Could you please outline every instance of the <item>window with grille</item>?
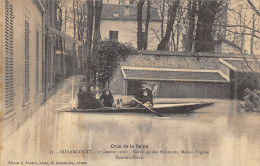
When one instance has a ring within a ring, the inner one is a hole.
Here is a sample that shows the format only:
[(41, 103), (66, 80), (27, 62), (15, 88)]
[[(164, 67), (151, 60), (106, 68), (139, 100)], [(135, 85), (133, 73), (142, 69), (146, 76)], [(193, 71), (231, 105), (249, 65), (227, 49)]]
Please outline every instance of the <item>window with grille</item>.
[(109, 39), (111, 40), (118, 41), (118, 31), (109, 31)]
[(39, 91), (39, 30), (36, 30), (36, 92), (38, 95)]
[(13, 7), (11, 3), (10, 4), (8, 0), (5, 0), (5, 45), (5, 114), (7, 114), (13, 111), (14, 97), (14, 88), (13, 69), (13, 17), (14, 19), (13, 12)]
[(25, 22), (25, 70), (24, 75), (25, 73), (24, 78), (24, 103), (28, 102), (30, 99), (30, 81), (29, 83), (30, 77), (30, 73), (29, 69), (30, 65), (29, 60), (30, 59), (29, 56), (29, 23), (26, 19)]

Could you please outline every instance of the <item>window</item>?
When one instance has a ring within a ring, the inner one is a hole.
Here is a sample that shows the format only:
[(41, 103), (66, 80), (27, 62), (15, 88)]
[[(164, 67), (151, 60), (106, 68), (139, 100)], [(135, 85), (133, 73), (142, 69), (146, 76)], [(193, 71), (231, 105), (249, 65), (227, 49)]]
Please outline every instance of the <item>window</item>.
[(30, 73), (29, 66), (30, 68), (29, 59), (30, 59), (29, 56), (29, 23), (26, 19), (25, 22), (25, 70), (24, 75), (25, 73), (24, 78), (24, 103), (25, 103), (29, 102), (30, 98)]
[(118, 31), (109, 31), (109, 39), (111, 40), (118, 41)]
[(36, 92), (38, 95), (39, 91), (39, 30), (36, 30)]
[(5, 72), (5, 114), (7, 114), (13, 111), (14, 97), (14, 87), (13, 82), (14, 84), (13, 73), (13, 17), (14, 19), (13, 12), (13, 8), (12, 4), (10, 4), (8, 0), (5, 0)]

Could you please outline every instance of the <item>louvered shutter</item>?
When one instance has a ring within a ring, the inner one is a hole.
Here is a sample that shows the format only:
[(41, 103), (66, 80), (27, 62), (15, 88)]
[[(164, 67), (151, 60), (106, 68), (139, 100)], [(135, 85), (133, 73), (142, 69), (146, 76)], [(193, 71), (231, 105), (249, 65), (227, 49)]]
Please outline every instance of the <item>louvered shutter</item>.
[(25, 103), (29, 101), (30, 99), (30, 84), (29, 80), (30, 76), (29, 66), (30, 68), (29, 59), (29, 23), (26, 19), (25, 24), (25, 70), (24, 75), (25, 73), (24, 78), (25, 78), (24, 81), (24, 101)]
[(37, 95), (39, 92), (39, 32), (40, 31), (36, 30), (36, 89)]
[(14, 97), (14, 88), (13, 69), (13, 17), (14, 19), (13, 12), (13, 8), (12, 4), (10, 4), (8, 0), (6, 0), (5, 3), (5, 114), (7, 114), (13, 111)]

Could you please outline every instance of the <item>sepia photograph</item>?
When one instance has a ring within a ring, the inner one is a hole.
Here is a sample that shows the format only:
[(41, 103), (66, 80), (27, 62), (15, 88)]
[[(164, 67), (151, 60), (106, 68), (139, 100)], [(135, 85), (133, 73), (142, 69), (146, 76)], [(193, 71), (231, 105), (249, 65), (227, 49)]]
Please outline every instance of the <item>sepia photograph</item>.
[(56, 166), (217, 166), (260, 166), (260, 0), (255, 0), (0, 0), (0, 166)]

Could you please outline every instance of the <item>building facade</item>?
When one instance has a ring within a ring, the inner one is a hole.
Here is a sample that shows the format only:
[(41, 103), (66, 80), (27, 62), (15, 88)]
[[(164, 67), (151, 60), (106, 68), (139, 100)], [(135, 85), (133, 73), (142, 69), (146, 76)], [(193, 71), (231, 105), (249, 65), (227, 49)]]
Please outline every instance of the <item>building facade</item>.
[[(118, 41), (124, 43), (131, 43), (136, 49), (137, 45), (137, 5), (121, 4), (103, 4), (102, 10), (100, 30), (101, 38), (104, 39), (109, 39)], [(156, 9), (151, 6), (151, 14), (149, 26), (148, 31), (148, 50), (156, 50), (157, 47), (160, 41), (160, 33), (161, 19)], [(147, 21), (146, 20), (146, 8), (144, 5), (143, 10), (143, 22)], [(143, 32), (144, 34), (145, 24), (143, 24)]]
[(0, 40), (0, 59), (1, 98), (0, 102), (1, 114), (1, 129), (4, 129), (4, 139), (6, 138), (21, 125), (24, 121), (30, 117), (33, 113), (54, 91), (55, 87), (54, 71), (55, 57), (55, 38), (48, 33), (51, 26), (54, 26), (55, 18), (55, 1), (47, 0), (0, 0), (0, 33), (2, 40)]

